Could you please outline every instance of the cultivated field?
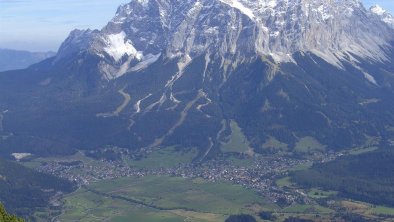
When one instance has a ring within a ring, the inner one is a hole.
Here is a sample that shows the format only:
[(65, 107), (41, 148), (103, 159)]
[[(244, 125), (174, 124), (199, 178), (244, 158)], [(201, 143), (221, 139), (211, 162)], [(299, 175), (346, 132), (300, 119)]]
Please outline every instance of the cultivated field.
[(124, 178), (100, 182), (81, 189), (65, 198), (65, 211), (58, 219), (62, 221), (119, 221), (138, 222), (142, 221), (146, 222), (167, 221), (175, 222), (180, 221), (198, 221), (223, 222), (228, 215), (240, 213), (247, 213), (256, 215), (262, 209), (272, 209), (271, 206), (267, 205), (263, 198), (256, 193), (240, 186), (223, 183), (212, 183), (197, 179), (193, 180), (173, 177), (159, 176), (149, 176), (140, 178), (136, 177)]

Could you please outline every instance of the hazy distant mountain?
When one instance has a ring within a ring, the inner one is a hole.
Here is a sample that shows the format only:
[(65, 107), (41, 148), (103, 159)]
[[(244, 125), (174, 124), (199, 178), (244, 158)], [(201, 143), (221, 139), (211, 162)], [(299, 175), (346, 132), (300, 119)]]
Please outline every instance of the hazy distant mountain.
[(32, 52), (15, 50), (7, 49), (0, 49), (0, 71), (13, 70), (18, 69), (22, 69), (26, 68), (31, 65), (39, 62), (45, 59), (52, 57), (56, 55), (56, 53), (52, 52)]
[(74, 30), (64, 42), (56, 57), (25, 70), (0, 73), (0, 112), (3, 120), (2, 131), (12, 135), (0, 141), (4, 148), (0, 152), (70, 152), (74, 149), (93, 149), (111, 145), (136, 149), (158, 146), (198, 147), (200, 160), (221, 152), (219, 147), (228, 141), (232, 132), (230, 122), (237, 122), (254, 150), (261, 153), (265, 144), (275, 141), (293, 151), (298, 143), (305, 143), (306, 139), (310, 146), (328, 150), (336, 150), (360, 145), (373, 138), (391, 139), (394, 123), (394, 30), (375, 13), (367, 9), (357, 0), (330, 1), (322, 0), (290, 0), (286, 1), (266, 0), (133, 0), (119, 8), (114, 18), (101, 30)]

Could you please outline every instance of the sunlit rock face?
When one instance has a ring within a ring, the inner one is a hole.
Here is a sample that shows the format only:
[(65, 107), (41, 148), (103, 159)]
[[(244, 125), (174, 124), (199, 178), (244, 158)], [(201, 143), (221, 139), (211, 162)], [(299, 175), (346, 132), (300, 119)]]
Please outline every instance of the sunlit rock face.
[[(342, 68), (341, 60), (357, 60), (353, 55), (377, 61), (384, 61), (389, 59), (385, 50), (393, 39), (393, 30), (383, 23), (393, 25), (393, 18), (381, 8), (373, 8), (367, 11), (358, 0), (329, 1), (317, 0), (288, 0), (284, 1), (270, 0), (251, 1), (247, 0), (181, 0), (159, 0), (139, 1), (135, 0), (127, 4), (120, 6), (114, 18), (100, 31), (74, 31), (60, 49), (59, 58), (65, 53), (73, 53), (86, 50), (107, 60), (99, 64), (104, 79), (113, 79), (121, 76), (138, 63), (163, 53), (167, 58), (180, 57), (189, 57), (194, 58), (203, 54), (214, 54), (223, 60), (235, 64), (260, 56), (270, 56), (277, 62), (294, 62), (292, 53), (301, 52), (312, 52), (332, 64)], [(377, 19), (376, 14), (385, 18)]]
[(372, 7), (371, 6), (370, 10), (373, 14), (377, 15), (382, 21), (391, 27), (394, 28), (394, 16), (392, 15), (384, 9), (378, 5), (376, 5)]

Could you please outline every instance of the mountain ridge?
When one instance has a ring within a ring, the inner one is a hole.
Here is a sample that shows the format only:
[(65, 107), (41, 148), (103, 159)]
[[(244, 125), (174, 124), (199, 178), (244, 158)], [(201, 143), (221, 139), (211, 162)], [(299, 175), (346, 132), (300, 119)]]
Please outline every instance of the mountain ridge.
[[(111, 22), (100, 31), (87, 31), (79, 42), (84, 42), (90, 35), (90, 43), (83, 48), (76, 46), (79, 50), (88, 51), (104, 60), (98, 65), (104, 79), (110, 80), (121, 76), (140, 62), (145, 63), (144, 56), (155, 57), (162, 53), (168, 58), (182, 56), (184, 60), (189, 56), (193, 57), (212, 51), (219, 53), (223, 60), (236, 64), (249, 57), (270, 56), (277, 62), (294, 62), (291, 55), (299, 51), (312, 52), (318, 55), (334, 65), (341, 67), (341, 60), (352, 60), (357, 62), (353, 54), (379, 61), (385, 61), (389, 59), (383, 48), (387, 47), (393, 39), (393, 31), (377, 19), (356, 0), (338, 1), (318, 1), (296, 0), (280, 2), (270, 0), (254, 1), (239, 0), (195, 1), (185, 1), (181, 3), (174, 1), (133, 1), (120, 7)], [(217, 13), (223, 17), (219, 20), (212, 17)], [(68, 53), (63, 51), (61, 46), (59, 58)], [(221, 13), (222, 10), (229, 10), (230, 13)], [(109, 53), (111, 49), (119, 55)], [(173, 5), (180, 5), (179, 8), (172, 8)], [(130, 48), (122, 53), (121, 49)], [(204, 18), (208, 16), (209, 20)], [(380, 35), (376, 36), (379, 31)]]
[(375, 14), (384, 22), (393, 28), (394, 28), (394, 17), (387, 11), (378, 5), (377, 5), (370, 7), (370, 11)]
[(4, 71), (18, 69), (24, 69), (28, 67), (29, 66), (51, 57), (55, 56), (57, 54), (54, 52), (32, 52), (20, 50), (6, 49), (4, 49), (0, 48), (0, 71)]

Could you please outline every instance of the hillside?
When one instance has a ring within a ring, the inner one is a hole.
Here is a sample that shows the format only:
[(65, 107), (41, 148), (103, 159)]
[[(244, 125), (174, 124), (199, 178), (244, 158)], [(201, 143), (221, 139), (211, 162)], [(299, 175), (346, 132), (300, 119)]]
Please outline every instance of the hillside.
[(3, 205), (0, 202), (0, 221), (3, 222), (23, 222), (24, 220), (17, 217), (6, 212), (6, 211)]
[(304, 187), (312, 188), (317, 187), (326, 190), (330, 190), (339, 191), (340, 196), (365, 202), (380, 205), (394, 206), (394, 176), (393, 172), (394, 168), (394, 151), (390, 149), (386, 150), (380, 150), (359, 155), (344, 157), (329, 163), (315, 165), (310, 169), (303, 171), (294, 172), (292, 176), (295, 182)]
[(17, 163), (11, 162), (0, 158), (0, 202), (4, 203), (11, 212), (26, 217), (40, 208), (49, 206), (49, 202), (52, 196), (60, 192), (67, 193), (73, 191), (75, 188), (71, 182), (57, 178), (53, 176), (40, 173), (27, 168)]

